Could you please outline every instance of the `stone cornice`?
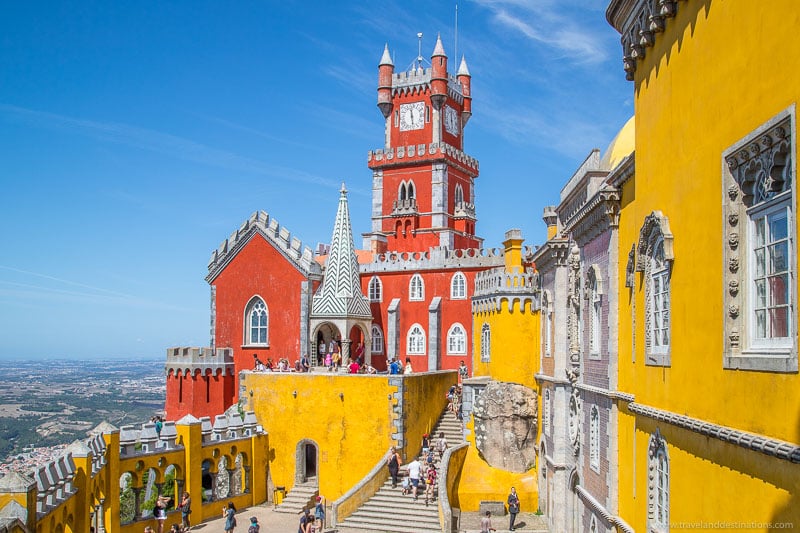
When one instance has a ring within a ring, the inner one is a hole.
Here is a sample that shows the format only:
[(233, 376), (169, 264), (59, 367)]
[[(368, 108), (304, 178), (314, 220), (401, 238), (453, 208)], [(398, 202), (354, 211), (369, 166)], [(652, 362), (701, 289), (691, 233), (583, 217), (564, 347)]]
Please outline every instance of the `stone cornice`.
[(562, 238), (555, 238), (548, 241), (531, 255), (531, 261), (535, 264), (537, 269), (540, 273), (558, 266), (565, 266), (570, 250), (570, 244), (569, 240)]
[(610, 186), (606, 185), (593, 196), (566, 222), (562, 231), (566, 234), (571, 232), (574, 239), (580, 244), (591, 240), (608, 228), (617, 228), (619, 221), (619, 192)]
[(614, 169), (608, 176), (607, 181), (609, 185), (617, 189), (621, 189), (623, 185), (629, 181), (635, 174), (635, 152), (634, 152), (624, 158)]
[(541, 382), (548, 382), (559, 385), (568, 385), (571, 383), (567, 380), (562, 378), (557, 378), (546, 374), (538, 373), (534, 375), (534, 379)]
[(582, 391), (598, 394), (615, 400), (621, 400), (627, 402), (633, 402), (635, 398), (634, 395), (616, 390), (612, 390), (580, 383), (575, 386), (576, 388)]
[(633, 413), (693, 431), (704, 436), (710, 437), (751, 450), (794, 463), (800, 463), (800, 445), (708, 422), (698, 419), (637, 403), (630, 403), (627, 408)]
[(652, 47), (655, 42), (656, 34), (665, 31), (666, 19), (674, 17), (677, 11), (678, 0), (612, 0), (607, 8), (606, 15), (607, 20), (621, 35), (621, 42), (623, 50), (623, 67), (626, 73), (626, 80), (633, 81), (638, 62), (644, 58), (648, 47)]

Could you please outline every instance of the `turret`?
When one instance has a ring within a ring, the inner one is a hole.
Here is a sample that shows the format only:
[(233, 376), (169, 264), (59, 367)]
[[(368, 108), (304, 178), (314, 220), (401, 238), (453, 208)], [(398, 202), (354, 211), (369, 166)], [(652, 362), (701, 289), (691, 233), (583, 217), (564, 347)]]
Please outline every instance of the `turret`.
[(462, 58), (457, 74), (457, 81), (461, 84), (463, 97), (462, 127), (466, 125), (472, 114), (471, 109), (471, 104), (472, 100), (471, 93), (471, 77), (464, 55)]
[(431, 102), (436, 111), (440, 110), (447, 97), (447, 58), (441, 41), (441, 37), (437, 35), (437, 41), (431, 59), (432, 66), (431, 77)]
[(384, 118), (388, 118), (391, 113), (393, 107), (392, 98), (392, 78), (394, 71), (394, 65), (389, 52), (387, 43), (379, 64), (378, 104), (377, 104), (382, 113)]

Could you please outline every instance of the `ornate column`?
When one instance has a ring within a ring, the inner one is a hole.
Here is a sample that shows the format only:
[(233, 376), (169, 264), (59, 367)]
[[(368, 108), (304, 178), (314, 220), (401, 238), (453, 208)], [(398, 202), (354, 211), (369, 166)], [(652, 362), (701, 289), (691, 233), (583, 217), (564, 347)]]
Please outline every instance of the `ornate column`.
[(140, 498), (143, 488), (142, 486), (137, 488), (133, 488), (131, 489), (134, 495), (134, 521), (141, 517), (141, 505)]
[(240, 483), (236, 483), (236, 468), (228, 469), (227, 467), (226, 469), (228, 476), (229, 492), (229, 496), (233, 496), (241, 494), (241, 487)]

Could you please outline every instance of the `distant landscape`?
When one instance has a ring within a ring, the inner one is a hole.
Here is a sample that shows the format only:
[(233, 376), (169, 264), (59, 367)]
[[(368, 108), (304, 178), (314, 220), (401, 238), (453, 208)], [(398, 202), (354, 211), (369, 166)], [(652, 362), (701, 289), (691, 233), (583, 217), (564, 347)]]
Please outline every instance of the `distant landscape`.
[(87, 432), (104, 420), (117, 427), (145, 422), (164, 409), (165, 392), (164, 359), (136, 360), (117, 360), (0, 361), (0, 368), (6, 385), (0, 389), (0, 463), (4, 463), (34, 448), (53, 446), (87, 438)]

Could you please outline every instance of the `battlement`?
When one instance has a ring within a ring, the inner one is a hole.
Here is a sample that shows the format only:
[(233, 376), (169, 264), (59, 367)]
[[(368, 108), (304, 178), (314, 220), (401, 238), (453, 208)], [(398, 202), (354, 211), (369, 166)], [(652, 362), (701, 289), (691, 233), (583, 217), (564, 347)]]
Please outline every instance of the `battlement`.
[(374, 255), (373, 262), (360, 265), (360, 273), (375, 273), (380, 272), (434, 270), (468, 268), (489, 268), (504, 265), (504, 248), (487, 248), (451, 249), (443, 247), (433, 247), (425, 252), (388, 252)]
[(180, 373), (184, 375), (198, 373), (204, 375), (209, 372), (214, 375), (219, 373), (233, 375), (235, 371), (233, 359), (233, 348), (187, 347), (173, 347), (167, 349), (167, 360), (165, 365), (166, 375)]
[(45, 514), (62, 503), (76, 492), (73, 483), (76, 470), (72, 453), (68, 453), (34, 471), (33, 478), (36, 483), (37, 495), (37, 516)]
[(292, 236), (288, 229), (281, 227), (277, 220), (271, 217), (264, 211), (256, 211), (245, 222), (213, 251), (208, 264), (209, 273), (205, 279), (210, 283), (222, 270), (255, 233), (259, 233), (270, 242), (300, 270), (306, 274), (319, 273), (321, 269), (314, 259), (311, 248), (304, 246), (300, 240)]
[(512, 310), (514, 303), (519, 303), (521, 308), (529, 304), (531, 312), (540, 308), (540, 285), (539, 274), (531, 268), (527, 268), (521, 273), (510, 273), (506, 271), (505, 266), (477, 273), (475, 279), (475, 291), (472, 300), (473, 313), (492, 312), (500, 310), (503, 299), (507, 301), (508, 309)]
[[(431, 67), (423, 69), (411, 69), (407, 71), (397, 72), (392, 75), (392, 96), (411, 94), (424, 92), (430, 88), (432, 73)], [(448, 72), (448, 95), (460, 104), (462, 104), (464, 96), (461, 84), (456, 77)]]
[(368, 164), (371, 168), (375, 166), (385, 166), (393, 163), (402, 164), (422, 161), (431, 157), (445, 158), (476, 176), (479, 172), (479, 161), (447, 143), (436, 143), (412, 145), (386, 149), (378, 149), (368, 152)]

